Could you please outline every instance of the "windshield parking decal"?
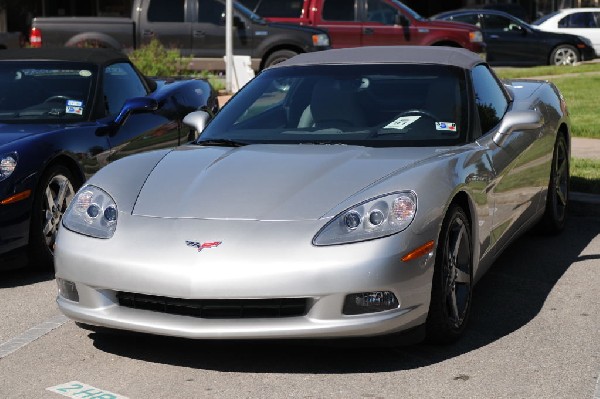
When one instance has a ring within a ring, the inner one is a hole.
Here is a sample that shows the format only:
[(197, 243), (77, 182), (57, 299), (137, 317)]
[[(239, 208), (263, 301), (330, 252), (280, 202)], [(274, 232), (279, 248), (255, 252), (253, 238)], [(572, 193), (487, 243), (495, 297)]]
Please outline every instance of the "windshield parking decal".
[(441, 131), (448, 131), (455, 132), (457, 131), (456, 124), (457, 123), (445, 122), (435, 122), (435, 124), (436, 130)]
[(393, 121), (384, 127), (384, 129), (391, 129), (400, 130), (404, 129), (408, 126), (417, 121), (420, 117), (421, 116), (402, 116)]
[(82, 101), (72, 100), (67, 100), (65, 113), (69, 114), (83, 115), (83, 103)]

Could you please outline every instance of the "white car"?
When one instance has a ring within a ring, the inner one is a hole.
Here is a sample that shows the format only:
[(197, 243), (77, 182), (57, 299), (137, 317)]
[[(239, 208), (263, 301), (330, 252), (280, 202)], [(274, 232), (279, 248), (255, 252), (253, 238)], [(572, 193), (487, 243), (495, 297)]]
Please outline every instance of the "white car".
[(567, 8), (548, 14), (532, 23), (541, 30), (546, 31), (562, 33), (567, 33), (585, 37), (591, 41), (597, 54), (600, 54), (600, 8)]

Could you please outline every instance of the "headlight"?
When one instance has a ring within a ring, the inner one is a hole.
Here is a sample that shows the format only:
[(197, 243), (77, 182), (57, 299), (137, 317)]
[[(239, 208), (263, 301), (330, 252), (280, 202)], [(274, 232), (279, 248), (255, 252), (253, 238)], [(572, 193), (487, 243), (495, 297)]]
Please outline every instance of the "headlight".
[(112, 197), (100, 188), (89, 185), (84, 187), (78, 192), (65, 213), (62, 220), (64, 227), (74, 232), (97, 238), (111, 238), (116, 230), (118, 212), (116, 204)]
[(316, 46), (328, 46), (330, 45), (329, 36), (326, 34), (314, 34), (313, 36), (312, 34), (313, 45)]
[(472, 31), (470, 32), (469, 33), (469, 37), (470, 41), (474, 43), (478, 43), (483, 42), (483, 37), (481, 31)]
[(14, 171), (17, 165), (18, 159), (17, 153), (12, 153), (8, 154), (0, 155), (0, 181), (4, 180), (10, 176)]
[(415, 192), (397, 192), (369, 200), (350, 208), (336, 216), (321, 229), (313, 239), (313, 244), (319, 246), (358, 242), (388, 236), (399, 232), (407, 228), (415, 217), (417, 206), (417, 198)]

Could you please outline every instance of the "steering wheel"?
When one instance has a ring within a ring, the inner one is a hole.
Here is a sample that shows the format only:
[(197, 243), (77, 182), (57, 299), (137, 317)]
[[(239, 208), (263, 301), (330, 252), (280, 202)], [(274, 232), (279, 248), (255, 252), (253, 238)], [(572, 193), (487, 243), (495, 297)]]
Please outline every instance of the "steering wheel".
[(44, 103), (55, 102), (61, 100), (65, 101), (70, 99), (70, 97), (62, 95), (56, 95), (49, 97), (43, 101)]
[(408, 116), (406, 115), (413, 114), (418, 114), (423, 116), (427, 116), (435, 121), (440, 121), (439, 117), (438, 117), (434, 114), (426, 110), (416, 109), (412, 109), (410, 110), (404, 111), (399, 115), (396, 117)]

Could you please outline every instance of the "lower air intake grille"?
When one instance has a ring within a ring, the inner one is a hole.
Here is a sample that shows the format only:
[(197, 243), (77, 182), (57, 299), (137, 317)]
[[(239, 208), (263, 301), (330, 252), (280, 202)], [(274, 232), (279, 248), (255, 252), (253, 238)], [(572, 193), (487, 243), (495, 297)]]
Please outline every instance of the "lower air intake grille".
[(305, 315), (307, 311), (307, 298), (246, 299), (213, 299), (203, 300), (173, 298), (122, 292), (118, 292), (117, 296), (120, 306), (172, 314), (212, 319), (257, 318), (275, 318), (301, 316)]

